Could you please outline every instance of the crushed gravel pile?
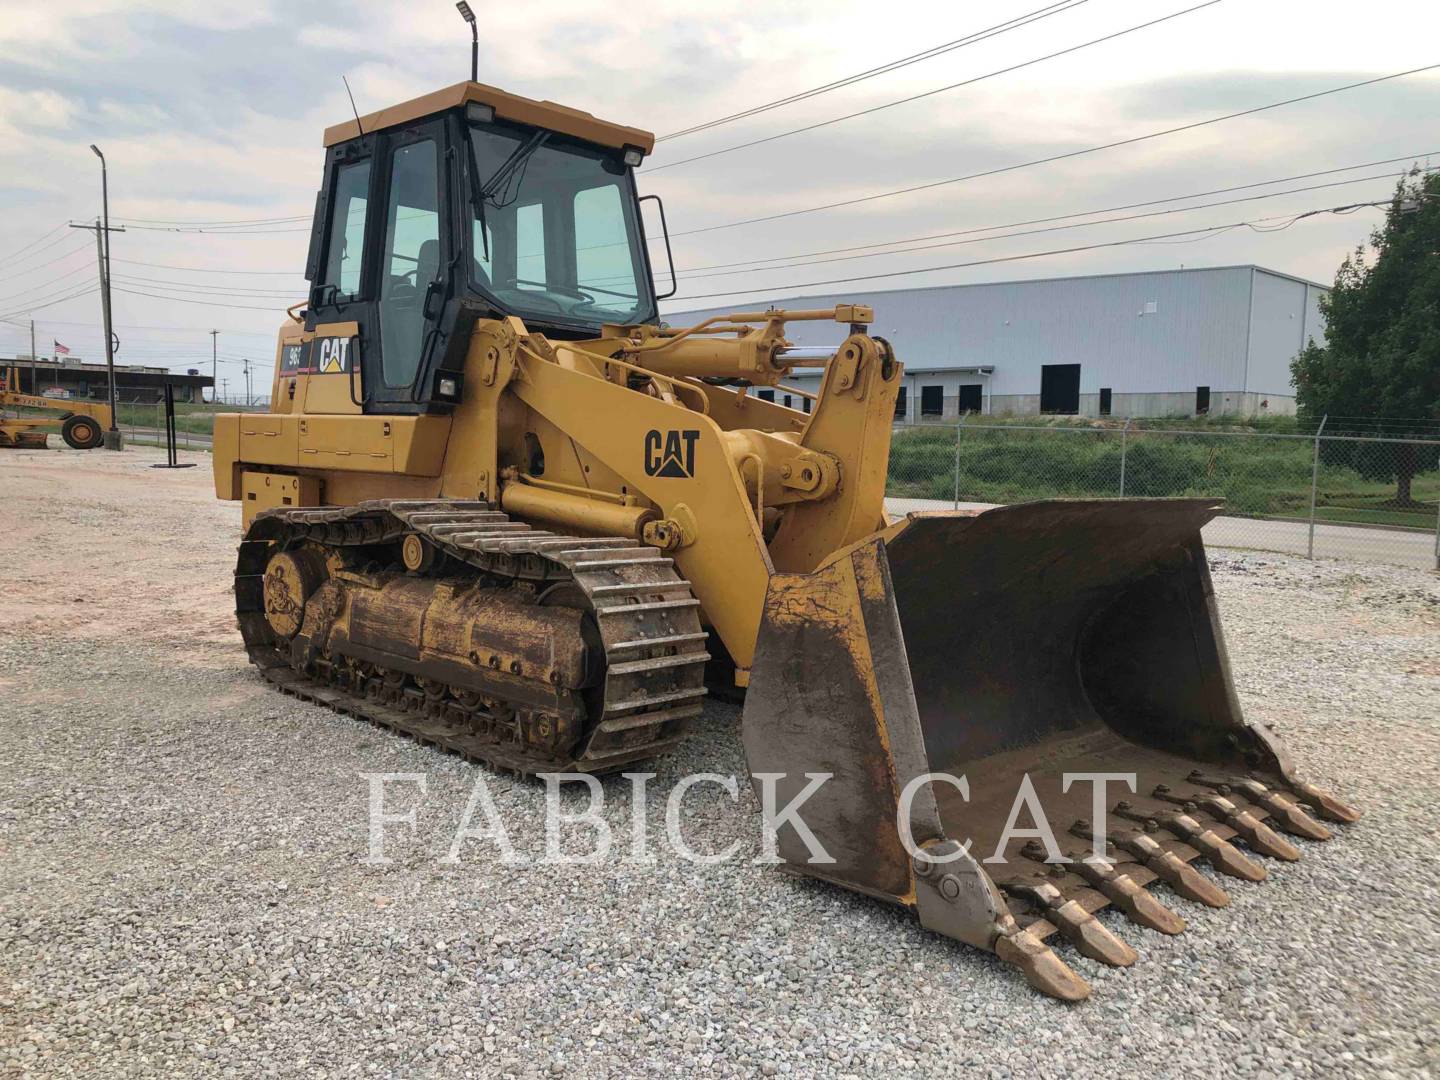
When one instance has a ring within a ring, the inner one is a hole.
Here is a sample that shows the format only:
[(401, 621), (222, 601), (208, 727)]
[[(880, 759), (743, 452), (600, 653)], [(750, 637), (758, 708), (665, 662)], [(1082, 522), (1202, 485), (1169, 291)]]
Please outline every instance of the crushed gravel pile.
[[(208, 469), (152, 473), (158, 451), (115, 455), (10, 451), (0, 463), (0, 621), (0, 1073), (22, 1075), (666, 1075), (700, 1068), (719, 1075), (904, 1075), (978, 1071), (1001, 1076), (1411, 1076), (1440, 1068), (1440, 851), (1440, 580), (1420, 570), (1217, 551), (1213, 567), (1238, 688), (1248, 715), (1276, 727), (1308, 777), (1363, 807), (1365, 818), (1293, 865), (1270, 861), (1267, 882), (1233, 886), (1234, 905), (1215, 912), (1162, 893), (1191, 926), (1171, 939), (1103, 914), (1142, 954), (1133, 969), (1113, 970), (1059, 949), (1095, 989), (1090, 1002), (1071, 1008), (1041, 997), (994, 958), (924, 932), (910, 916), (863, 898), (748, 863), (759, 850), (758, 807), (746, 782), (735, 707), (713, 702), (684, 749), (656, 765), (640, 810), (652, 833), (651, 862), (631, 860), (632, 788), (620, 777), (604, 781), (614, 849), (601, 866), (545, 866), (543, 785), (485, 774), (483, 779), (520, 862), (503, 866), (492, 841), (469, 839), (452, 865), (444, 861), (479, 772), (463, 763), (270, 690), (248, 670), (227, 609), (236, 512), (210, 500)], [(682, 776), (701, 771), (741, 777), (738, 804), (717, 784), (696, 785), (684, 799), (684, 838), (703, 854), (738, 843), (741, 856), (706, 866), (675, 860), (660, 843), (667, 797)], [(387, 810), (416, 809), (416, 825), (387, 828), (383, 865), (367, 865), (370, 773), (424, 774), (386, 784)], [(594, 840), (587, 826), (567, 825), (561, 840), (577, 852)], [(586, 803), (579, 786), (563, 799), (569, 811)]]

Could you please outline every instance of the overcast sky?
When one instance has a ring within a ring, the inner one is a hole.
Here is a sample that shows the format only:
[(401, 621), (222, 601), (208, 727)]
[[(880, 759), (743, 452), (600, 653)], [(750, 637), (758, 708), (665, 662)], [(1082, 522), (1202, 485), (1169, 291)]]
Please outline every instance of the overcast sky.
[[(1269, 234), (1246, 229), (808, 289), (783, 286), (985, 260), (1263, 219), (1260, 229), (1282, 226), (1297, 213), (1387, 197), (1403, 165), (1396, 163), (1149, 208), (1161, 209), (1371, 176), (1370, 180), (1187, 213), (1005, 238), (857, 259), (724, 274), (713, 267), (1002, 226), (1394, 159), (1440, 161), (1440, 71), (1428, 72), (1118, 148), (826, 211), (701, 232), (695, 231), (1028, 162), (1440, 62), (1440, 4), (1418, 0), (1224, 0), (1163, 23), (924, 99), (689, 164), (659, 167), (971, 79), (1192, 7), (1202, 0), (1064, 0), (1077, 6), (904, 68), (744, 120), (660, 143), (640, 176), (641, 191), (664, 196), (682, 288), (670, 311), (795, 294), (1252, 262), (1323, 282), (1380, 219), (1377, 211), (1314, 217)], [(31, 315), (42, 356), (55, 338), (89, 360), (103, 356), (96, 294), (36, 307), (94, 285), (94, 236), (63, 225), (99, 213), (99, 168), (87, 146), (97, 141), (109, 159), (112, 221), (129, 229), (112, 237), (119, 361), (208, 369), (212, 328), (219, 328), (220, 374), (237, 390), (243, 357), (258, 363), (267, 384), (283, 297), (302, 299), (308, 219), (216, 233), (162, 231), (153, 223), (244, 221), (309, 215), (320, 176), (322, 128), (350, 115), (341, 76), (348, 76), (362, 113), (462, 80), (468, 73), (468, 32), (449, 1), (308, 4), (83, 0), (0, 0), (0, 318), (0, 356), (27, 350)], [(471, 0), (482, 20), (481, 81), (665, 134), (885, 64), (1046, 7), (1047, 0), (881, 4), (839, 0), (495, 4)]]

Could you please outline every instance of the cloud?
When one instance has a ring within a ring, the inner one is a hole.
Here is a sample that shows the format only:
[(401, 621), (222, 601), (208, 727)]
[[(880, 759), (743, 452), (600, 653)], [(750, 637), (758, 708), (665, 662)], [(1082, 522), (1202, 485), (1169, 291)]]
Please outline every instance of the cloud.
[[(43, 285), (82, 265), (91, 251), (41, 266), (70, 242), (9, 260), (12, 251), (98, 208), (98, 170), (87, 144), (99, 141), (109, 160), (113, 216), (131, 218), (222, 220), (298, 216), (293, 233), (175, 234), (134, 228), (115, 238), (115, 256), (160, 267), (128, 266), (131, 276), (255, 290), (231, 298), (258, 311), (117, 295), (128, 358), (207, 359), (214, 325), (254, 359), (269, 358), (280, 310), (257, 293), (300, 286), (310, 212), (321, 172), (321, 131), (351, 114), (340, 75), (348, 76), (361, 111), (371, 111), (465, 78), (469, 67), (469, 34), (449, 2), (397, 5), (390, 1), (219, 4), (152, 0), (6, 0), (0, 36), (0, 296)], [(672, 230), (687, 231), (1012, 165), (1425, 63), (1411, 53), (1440, 31), (1440, 15), (1381, 0), (1360, 20), (1330, 0), (1224, 5), (1123, 39), (906, 105), (675, 169), (640, 174), (641, 190), (663, 194)], [(926, 0), (879, 9), (872, 1), (635, 0), (622, 7), (598, 7), (590, 0), (553, 0), (542, 5), (482, 5), (481, 80), (665, 133), (846, 76), (1034, 9), (1034, 3), (1006, 0), (981, 7)], [(1440, 79), (1416, 77), (1100, 153), (775, 222), (675, 237), (680, 270), (1028, 220), (1429, 150), (1440, 105)], [(787, 130), (993, 71), (1153, 17), (1145, 0), (1110, 0), (742, 122), (661, 144), (655, 164)], [(1373, 224), (1373, 215), (1312, 219), (1265, 237), (1244, 230), (1181, 244), (1151, 244), (887, 279), (877, 288), (1204, 263), (1257, 262), (1322, 280)], [(711, 291), (931, 266), (1311, 209), (1388, 193), (1389, 181), (1141, 222), (743, 276), (695, 280), (681, 291)], [(92, 297), (36, 313), (88, 349), (99, 340)], [(275, 273), (196, 275), (171, 266)], [(20, 341), (0, 322), (0, 354)]]

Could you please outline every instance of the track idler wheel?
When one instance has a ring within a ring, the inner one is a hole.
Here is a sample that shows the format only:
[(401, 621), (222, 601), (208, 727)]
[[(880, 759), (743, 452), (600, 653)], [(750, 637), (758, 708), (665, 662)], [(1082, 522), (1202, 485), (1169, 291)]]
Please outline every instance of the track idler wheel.
[(263, 585), (264, 609), (268, 624), (280, 639), (287, 640), (295, 636), (303, 625), (305, 603), (327, 578), (324, 560), (318, 553), (303, 549), (279, 551), (270, 558), (266, 568)]

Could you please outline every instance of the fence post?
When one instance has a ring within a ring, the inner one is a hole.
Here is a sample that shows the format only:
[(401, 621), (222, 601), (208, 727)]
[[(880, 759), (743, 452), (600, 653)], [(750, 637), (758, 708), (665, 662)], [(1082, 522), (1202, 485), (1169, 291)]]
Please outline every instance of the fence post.
[(960, 441), (965, 415), (962, 411), (957, 418), (954, 453), (954, 482), (953, 509), (958, 511), (960, 487)]
[(1121, 455), (1119, 485), (1119, 498), (1125, 498), (1126, 476), (1126, 468), (1128, 448), (1128, 432), (1133, 418), (1127, 417), (1125, 424), (1122, 428), (1121, 437)]
[[(1440, 570), (1440, 498), (1437, 498), (1437, 512), (1436, 525), (1435, 548), (1435, 569)], [(1437, 460), (1437, 469), (1440, 469), (1440, 460)]]
[(1314, 556), (1315, 522), (1316, 514), (1318, 479), (1318, 468), (1321, 436), (1328, 420), (1328, 413), (1323, 416), (1315, 436), (1312, 463), (1312, 484), (1309, 519), (1307, 557), (1313, 560)]

